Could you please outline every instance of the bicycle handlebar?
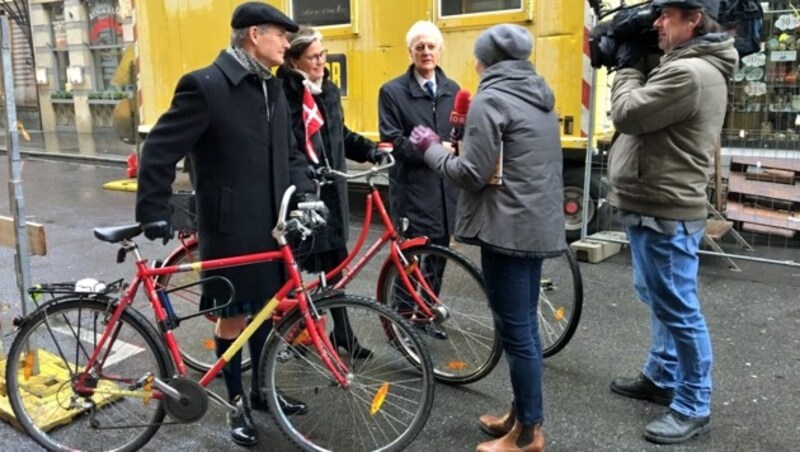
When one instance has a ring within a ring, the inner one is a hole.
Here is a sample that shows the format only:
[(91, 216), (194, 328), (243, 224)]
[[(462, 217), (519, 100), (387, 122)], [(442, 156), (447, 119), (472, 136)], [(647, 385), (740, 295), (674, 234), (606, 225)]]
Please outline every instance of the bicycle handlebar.
[(360, 178), (365, 176), (369, 178), (376, 176), (377, 174), (394, 166), (396, 160), (391, 153), (385, 153), (385, 158), (387, 162), (381, 165), (374, 165), (367, 170), (351, 174), (333, 169), (327, 168), (322, 175), (324, 176), (335, 176), (335, 178), (349, 180)]

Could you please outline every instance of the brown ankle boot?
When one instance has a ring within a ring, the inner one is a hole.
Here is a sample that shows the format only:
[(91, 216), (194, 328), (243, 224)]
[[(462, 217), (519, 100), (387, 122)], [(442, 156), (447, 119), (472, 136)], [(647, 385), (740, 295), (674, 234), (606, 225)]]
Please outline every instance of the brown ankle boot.
[(519, 421), (515, 421), (511, 430), (503, 437), (490, 441), (482, 443), (477, 446), (476, 452), (544, 452), (545, 448), (545, 441), (540, 424), (525, 428)]
[(507, 434), (513, 428), (516, 413), (513, 405), (505, 414), (498, 416), (487, 414), (480, 416), (479, 420), (479, 424), (482, 430), (491, 436), (498, 438)]

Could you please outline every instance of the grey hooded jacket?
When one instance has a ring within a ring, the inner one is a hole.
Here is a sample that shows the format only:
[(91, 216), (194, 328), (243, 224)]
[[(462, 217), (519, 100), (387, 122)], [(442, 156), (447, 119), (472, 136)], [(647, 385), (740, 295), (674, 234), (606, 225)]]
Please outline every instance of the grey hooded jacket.
[[(460, 156), (453, 155), (443, 145), (435, 145), (427, 150), (424, 157), (427, 164), (461, 189), (456, 220), (456, 236), (462, 240), (481, 244), (507, 254), (545, 256), (559, 254), (566, 246), (563, 211), (562, 158), (558, 121), (554, 109), (554, 95), (544, 79), (536, 74), (530, 61), (507, 60), (491, 65), (482, 75), (477, 93), (473, 99), (468, 113)], [(503, 185), (491, 185), (490, 181), (503, 148)]]
[(727, 81), (736, 69), (739, 57), (733, 46), (734, 39), (721, 34), (710, 34), (695, 39), (674, 49), (662, 57), (659, 65), (646, 76), (637, 69), (622, 69), (616, 75), (612, 89), (612, 118), (619, 135), (611, 149), (609, 159), (610, 203), (620, 209), (646, 216), (670, 220), (699, 220), (707, 218), (706, 201), (706, 189), (713, 167), (716, 143), (719, 138), (725, 115), (727, 99)]

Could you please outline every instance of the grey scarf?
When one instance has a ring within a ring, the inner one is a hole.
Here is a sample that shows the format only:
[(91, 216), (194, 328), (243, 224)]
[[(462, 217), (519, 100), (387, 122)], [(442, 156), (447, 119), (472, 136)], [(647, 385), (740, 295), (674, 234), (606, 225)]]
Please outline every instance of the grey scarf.
[(238, 46), (227, 48), (227, 52), (231, 55), (250, 72), (258, 76), (263, 80), (271, 79), (273, 75), (270, 69), (266, 67), (259, 62), (251, 55), (242, 48)]

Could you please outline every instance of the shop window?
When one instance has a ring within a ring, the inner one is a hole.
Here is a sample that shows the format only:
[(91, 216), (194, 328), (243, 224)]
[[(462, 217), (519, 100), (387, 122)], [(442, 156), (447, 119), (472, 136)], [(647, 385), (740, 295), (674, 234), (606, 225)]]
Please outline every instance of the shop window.
[(123, 22), (130, 13), (129, 0), (88, 0), (87, 5), (89, 20), (89, 47), (93, 58), (95, 89), (100, 91), (111, 89), (111, 81), (119, 65), (124, 46), (123, 31)]
[(55, 86), (56, 91), (64, 91), (66, 88), (67, 78), (66, 71), (70, 64), (67, 41), (66, 27), (63, 2), (54, 2), (46, 5), (46, 10), (49, 14), (51, 26), (51, 37), (54, 65), (53, 69)]
[(468, 14), (507, 11), (522, 10), (522, 0), (440, 0), (440, 17)]
[(351, 25), (351, 0), (292, 0), (290, 9), (293, 20), (299, 24), (310, 25), (317, 27), (336, 26)]
[(761, 51), (743, 58), (730, 86), (728, 110), (723, 137), (723, 145), (729, 147), (796, 150), (800, 149), (800, 67), (797, 54), (800, 49), (800, 17), (787, 0), (762, 2), (764, 10)]

